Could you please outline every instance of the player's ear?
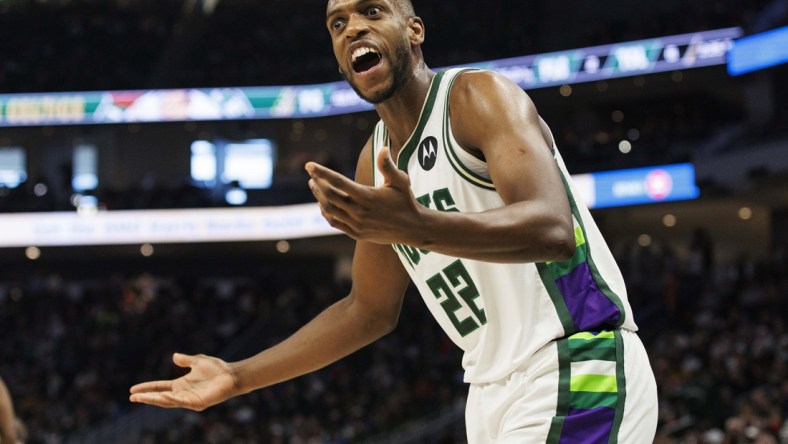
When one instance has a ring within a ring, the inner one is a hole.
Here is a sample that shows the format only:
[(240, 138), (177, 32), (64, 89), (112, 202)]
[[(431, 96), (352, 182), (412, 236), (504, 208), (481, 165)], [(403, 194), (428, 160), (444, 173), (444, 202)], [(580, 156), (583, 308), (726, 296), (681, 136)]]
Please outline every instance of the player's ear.
[(408, 25), (409, 39), (412, 46), (418, 46), (422, 44), (424, 40), (425, 36), (425, 30), (423, 21), (418, 17), (413, 17), (408, 18)]

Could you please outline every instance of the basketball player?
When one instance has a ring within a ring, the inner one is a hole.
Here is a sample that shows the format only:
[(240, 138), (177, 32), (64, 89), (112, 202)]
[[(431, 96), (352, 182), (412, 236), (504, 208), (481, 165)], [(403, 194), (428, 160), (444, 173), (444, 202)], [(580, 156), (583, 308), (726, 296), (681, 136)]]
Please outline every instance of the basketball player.
[(327, 23), (340, 71), (361, 97), (374, 104), (381, 119), (359, 157), (355, 182), (319, 164), (308, 162), (309, 184), (328, 222), (356, 240), (351, 292), (280, 344), (243, 361), (228, 363), (208, 356), (174, 355), (175, 364), (192, 370), (180, 379), (141, 383), (131, 388), (131, 401), (200, 410), (235, 396), (322, 368), (390, 332), (395, 327), (409, 278), (415, 283), (430, 311), (452, 340), (464, 350), (465, 381), (470, 383), (466, 412), (468, 443), (652, 443), (657, 422), (656, 387), (646, 352), (637, 335), (622, 276), (588, 210), (578, 200), (554, 140), (526, 93), (506, 78), (488, 71), (453, 69), (436, 73), (425, 65), (420, 47), (425, 37), (424, 26), (409, 0), (328, 0)]

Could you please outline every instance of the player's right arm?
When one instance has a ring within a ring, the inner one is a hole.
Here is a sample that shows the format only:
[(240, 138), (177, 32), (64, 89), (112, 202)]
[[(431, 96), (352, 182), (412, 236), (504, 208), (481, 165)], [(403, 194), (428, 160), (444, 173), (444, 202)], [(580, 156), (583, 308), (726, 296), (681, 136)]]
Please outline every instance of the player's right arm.
[[(284, 341), (247, 359), (230, 363), (205, 355), (191, 356), (176, 354), (173, 359), (177, 365), (192, 368), (188, 374), (175, 380), (146, 382), (132, 386), (130, 400), (165, 407), (178, 407), (201, 410), (235, 396), (297, 377), (324, 367), (346, 356), (392, 331), (398, 322), (404, 294), (408, 284), (407, 274), (391, 246), (362, 241), (357, 241), (355, 249), (352, 272), (352, 288), (349, 295), (333, 304)], [(372, 185), (372, 163), (371, 147), (369, 141), (361, 153), (357, 168), (356, 181)]]
[(334, 362), (371, 343), (393, 330), (397, 325), (407, 280), (401, 265), (392, 248), (365, 242), (358, 242), (355, 250), (353, 270), (353, 286), (349, 295), (328, 308), (284, 342), (249, 359), (231, 365), (243, 392), (247, 392), (314, 371)]
[(15, 417), (13, 405), (11, 397), (6, 385), (2, 379), (0, 379), (0, 443), (9, 443), (13, 444), (17, 443)]

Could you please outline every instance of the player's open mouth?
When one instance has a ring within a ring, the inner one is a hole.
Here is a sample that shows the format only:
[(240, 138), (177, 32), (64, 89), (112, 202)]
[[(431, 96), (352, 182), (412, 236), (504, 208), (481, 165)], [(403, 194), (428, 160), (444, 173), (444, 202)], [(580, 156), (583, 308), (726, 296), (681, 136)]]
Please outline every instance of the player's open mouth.
[(371, 69), (380, 63), (382, 59), (382, 55), (376, 51), (368, 47), (361, 47), (354, 50), (352, 54), (352, 68), (357, 73), (361, 73)]

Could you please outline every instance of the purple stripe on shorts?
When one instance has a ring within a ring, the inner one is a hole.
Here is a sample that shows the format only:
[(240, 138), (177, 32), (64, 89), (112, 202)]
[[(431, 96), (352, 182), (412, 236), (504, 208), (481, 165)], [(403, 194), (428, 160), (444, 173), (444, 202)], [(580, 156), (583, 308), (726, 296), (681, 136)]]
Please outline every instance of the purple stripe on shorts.
[(594, 279), (587, 263), (582, 263), (577, 265), (573, 271), (556, 280), (556, 284), (562, 295), (577, 331), (585, 331), (605, 325), (615, 325), (620, 318), (620, 312), (613, 302), (602, 293)]
[(615, 409), (604, 407), (587, 410), (570, 409), (564, 423), (560, 437), (559, 444), (607, 444), (613, 425), (615, 413)]

